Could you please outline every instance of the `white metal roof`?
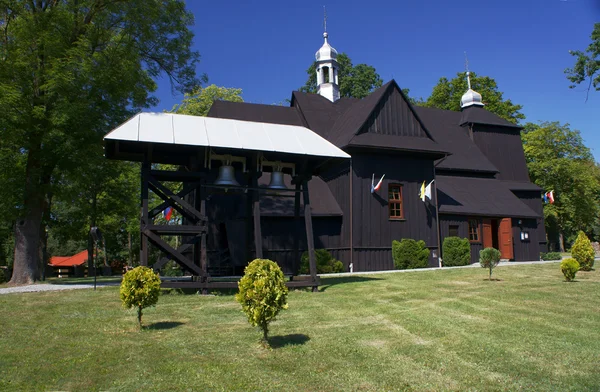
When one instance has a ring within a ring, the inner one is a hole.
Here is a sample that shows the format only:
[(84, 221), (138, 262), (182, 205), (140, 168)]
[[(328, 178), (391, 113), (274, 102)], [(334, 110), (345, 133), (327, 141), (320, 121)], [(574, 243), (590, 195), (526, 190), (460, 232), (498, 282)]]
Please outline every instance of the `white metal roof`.
[(350, 156), (325, 139), (307, 128), (298, 126), (245, 121), (165, 113), (140, 113), (106, 135), (104, 139), (109, 140), (134, 141), (199, 146), (228, 148), (287, 153), (306, 155), (343, 158), (350, 158)]

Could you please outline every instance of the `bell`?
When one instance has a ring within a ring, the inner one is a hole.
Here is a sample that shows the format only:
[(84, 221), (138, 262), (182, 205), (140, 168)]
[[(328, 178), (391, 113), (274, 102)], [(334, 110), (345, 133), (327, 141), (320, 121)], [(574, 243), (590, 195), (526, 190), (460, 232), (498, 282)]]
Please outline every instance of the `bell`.
[(271, 180), (269, 186), (268, 184), (268, 188), (273, 189), (288, 189), (285, 184), (284, 181), (284, 177), (282, 172), (280, 171), (273, 171), (271, 174)]
[(239, 186), (239, 183), (236, 181), (235, 176), (234, 167), (229, 165), (224, 165), (219, 167), (219, 173), (214, 185), (230, 185)]

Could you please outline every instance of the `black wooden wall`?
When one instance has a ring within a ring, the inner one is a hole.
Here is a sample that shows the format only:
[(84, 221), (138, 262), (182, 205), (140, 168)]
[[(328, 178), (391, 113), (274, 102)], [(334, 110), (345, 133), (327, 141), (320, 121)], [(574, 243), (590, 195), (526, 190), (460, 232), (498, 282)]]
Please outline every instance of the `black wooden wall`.
[(366, 132), (390, 135), (421, 137), (429, 137), (425, 131), (407, 103), (403, 98), (397, 89), (393, 88), (383, 97), (369, 117), (364, 128)]
[(496, 178), (504, 180), (529, 181), (529, 177), (520, 134), (520, 130), (516, 128), (504, 127), (480, 124), (475, 124), (473, 128), (473, 139), (477, 146), (483, 153), (500, 172)]
[[(419, 197), (420, 188), (423, 181), (430, 182), (434, 177), (433, 161), (425, 158), (412, 157), (404, 155), (388, 155), (379, 153), (352, 152), (352, 185), (353, 223), (354, 269), (361, 271), (394, 269), (391, 253), (392, 240), (400, 240), (404, 238), (423, 239), (428, 247), (437, 248), (437, 229), (435, 203), (428, 201), (424, 203)], [(389, 220), (388, 184), (402, 184), (404, 220)], [(380, 191), (371, 195), (370, 190), (373, 172), (377, 182), (381, 176), (385, 175)]]

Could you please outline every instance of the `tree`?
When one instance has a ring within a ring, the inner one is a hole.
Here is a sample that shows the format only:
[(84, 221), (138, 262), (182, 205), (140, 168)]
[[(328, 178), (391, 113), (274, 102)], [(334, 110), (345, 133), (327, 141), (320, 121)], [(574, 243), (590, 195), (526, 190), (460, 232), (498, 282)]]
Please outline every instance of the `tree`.
[(206, 87), (198, 87), (189, 93), (185, 94), (182, 103), (174, 105), (170, 112), (181, 114), (201, 116), (206, 116), (212, 105), (215, 101), (220, 101), (243, 102), (243, 98), (241, 96), (242, 90), (238, 88), (232, 88), (220, 87), (213, 84)]
[(288, 289), (285, 283), (285, 278), (279, 266), (275, 262), (265, 259), (254, 259), (245, 269), (245, 273), (238, 283), (239, 292), (235, 295), (235, 299), (241, 304), (243, 312), (246, 314), (249, 322), (252, 326), (260, 327), (263, 333), (263, 343), (268, 346), (268, 327), (270, 322), (273, 321), (280, 311), (288, 308), (287, 301)]
[(479, 251), (480, 256), (479, 261), (482, 268), (489, 268), (489, 280), (492, 281), (492, 273), (493, 269), (498, 265), (501, 258), (501, 254), (499, 250), (489, 247)]
[(545, 191), (554, 191), (554, 204), (544, 204), (544, 213), (546, 228), (550, 239), (557, 236), (560, 249), (564, 252), (564, 236), (572, 237), (580, 230), (591, 233), (599, 212), (598, 202), (600, 198), (600, 177), (598, 169), (589, 148), (585, 146), (579, 131), (570, 129), (569, 124), (562, 125), (557, 122), (543, 122), (538, 125), (530, 123), (526, 124), (522, 134), (524, 151), (531, 180)]
[[(14, 171), (3, 173), (0, 187), (12, 183), (16, 201), (11, 212), (16, 221), (13, 284), (30, 283), (38, 278), (40, 236), (43, 221), (49, 210), (47, 197), (55, 170), (77, 170), (81, 159), (86, 159), (79, 151), (89, 144), (100, 143), (103, 135), (136, 112), (158, 102), (151, 94), (156, 88), (155, 78), (162, 74), (168, 75), (174, 89), (186, 92), (199, 84), (194, 71), (200, 55), (190, 49), (193, 35), (189, 28), (194, 19), (182, 0), (145, 0), (117, 1), (92, 0), (32, 1), (4, 0), (0, 7), (0, 110), (2, 114), (0, 122), (1, 157), (15, 162)], [(15, 151), (6, 158), (5, 144)]]
[(592, 41), (585, 52), (577, 50), (568, 52), (577, 59), (573, 68), (567, 68), (565, 71), (568, 80), (574, 83), (568, 87), (573, 88), (589, 79), (589, 83), (587, 89), (586, 101), (590, 90), (593, 86), (596, 91), (600, 91), (600, 23), (595, 23), (591, 36)]
[[(338, 68), (338, 76), (340, 91), (340, 97), (344, 97), (363, 98), (370, 94), (374, 89), (381, 87), (383, 83), (381, 78), (373, 66), (362, 64), (353, 65), (351, 60), (346, 53), (342, 53), (337, 56)], [(316, 71), (317, 63), (314, 61), (307, 71), (308, 79), (304, 86), (300, 88), (300, 91), (311, 93), (317, 93), (317, 84)]]
[[(501, 117), (515, 124), (526, 118), (520, 111), (523, 105), (513, 104), (510, 99), (505, 100), (494, 79), (487, 76), (477, 76), (474, 72), (470, 72), (472, 89), (481, 94), (486, 110), (496, 114)], [(431, 95), (424, 101), (418, 102), (420, 106), (433, 107), (446, 110), (459, 111), (461, 110), (460, 106), (461, 98), (468, 89), (467, 77), (465, 72), (459, 72), (454, 79), (449, 80), (445, 77), (440, 78), (437, 85), (433, 89)]]

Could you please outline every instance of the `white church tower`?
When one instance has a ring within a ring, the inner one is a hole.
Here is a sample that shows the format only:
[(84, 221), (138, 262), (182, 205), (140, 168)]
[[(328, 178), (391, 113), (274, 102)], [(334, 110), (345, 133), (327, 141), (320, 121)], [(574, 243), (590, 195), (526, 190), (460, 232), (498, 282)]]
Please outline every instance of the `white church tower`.
[(317, 64), (317, 93), (333, 102), (341, 98), (340, 97), (338, 75), (337, 51), (328, 43), (328, 34), (326, 30), (326, 16), (325, 18), (323, 38), (324, 36), (324, 45), (316, 52), (315, 56)]

